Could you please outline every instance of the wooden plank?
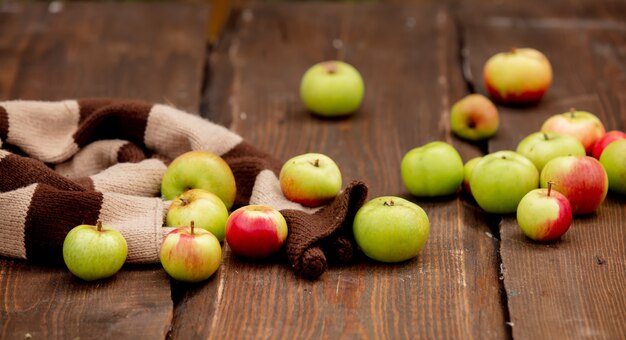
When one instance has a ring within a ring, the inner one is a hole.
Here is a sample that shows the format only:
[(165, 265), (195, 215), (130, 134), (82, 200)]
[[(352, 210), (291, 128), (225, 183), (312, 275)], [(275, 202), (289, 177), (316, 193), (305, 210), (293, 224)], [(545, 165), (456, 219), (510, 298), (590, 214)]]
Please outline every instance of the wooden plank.
[[(446, 114), (450, 101), (462, 95), (464, 90), (457, 62), (455, 28), (450, 15), (444, 7), (335, 4), (258, 4), (242, 10), (212, 57), (208, 112), (202, 112), (214, 121), (229, 122), (232, 128), (253, 144), (283, 160), (300, 153), (315, 151), (326, 153), (338, 162), (346, 179), (359, 178), (370, 184), (370, 196), (397, 195), (408, 197), (399, 175), (400, 159), (409, 149), (433, 140), (450, 140)], [(504, 312), (500, 300), (497, 267), (496, 240), (490, 237), (481, 212), (456, 197), (440, 200), (416, 200), (428, 213), (432, 224), (430, 239), (418, 259), (396, 265), (385, 265), (362, 259), (353, 265), (333, 267), (315, 282), (300, 279), (283, 263), (253, 263), (236, 259), (226, 250), (224, 262), (216, 279), (202, 287), (184, 293), (175, 315), (172, 337), (181, 338), (234, 336), (268, 338), (506, 338)], [(318, 61), (339, 58), (352, 63), (362, 72), (366, 85), (365, 105), (352, 117), (344, 120), (324, 120), (313, 117), (303, 108), (298, 95), (299, 80), (306, 68)], [(465, 158), (477, 153), (474, 147), (461, 146)]]
[[(626, 256), (626, 238), (624, 231), (626, 216), (626, 200), (610, 194), (606, 201), (594, 215), (575, 219), (570, 230), (557, 242), (546, 244), (533, 243), (524, 237), (518, 227), (514, 216), (506, 216), (500, 226), (502, 242), (501, 251), (510, 317), (513, 328), (513, 337), (517, 339), (558, 338), (586, 338), (609, 339), (623, 338), (626, 333), (626, 272), (623, 267)], [(479, 19), (473, 15), (483, 12), (480, 7), (466, 10), (462, 16), (471, 67), (480, 92), (485, 93), (481, 77), (482, 66), (489, 56), (499, 51), (511, 49), (512, 45), (534, 47), (544, 52), (552, 62), (555, 76), (551, 90), (538, 106), (520, 109), (501, 107), (502, 129), (489, 145), (490, 151), (515, 148), (521, 138), (539, 129), (545, 118), (575, 107), (593, 112), (601, 118), (608, 129), (626, 129), (626, 64), (618, 51), (623, 51), (626, 45), (626, 25), (619, 18), (626, 10), (623, 4), (617, 9), (609, 10), (600, 2), (593, 2), (576, 19), (570, 18), (571, 10), (559, 11), (547, 11), (529, 7), (523, 15), (509, 11), (489, 14)]]
[[(206, 7), (165, 4), (150, 6), (139, 4), (122, 5), (109, 3), (91, 4), (57, 4), (1, 4), (0, 9), (0, 95), (1, 100), (20, 98), (49, 100), (95, 96), (125, 97), (161, 102), (168, 101), (179, 107), (194, 111), (198, 109), (205, 48)], [(173, 313), (169, 278), (159, 265), (126, 267), (111, 279), (93, 283), (85, 283), (73, 277), (66, 269), (32, 265), (3, 258), (0, 262), (0, 338), (116, 338), (165, 338), (169, 329)]]

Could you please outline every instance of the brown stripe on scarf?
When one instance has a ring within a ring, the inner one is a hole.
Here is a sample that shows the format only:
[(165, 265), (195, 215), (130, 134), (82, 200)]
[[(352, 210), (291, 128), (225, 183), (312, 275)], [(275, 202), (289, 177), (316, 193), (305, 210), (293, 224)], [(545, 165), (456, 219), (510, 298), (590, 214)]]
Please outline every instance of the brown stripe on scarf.
[(94, 225), (97, 221), (103, 198), (102, 193), (96, 192), (79, 192), (62, 190), (46, 185), (38, 185), (33, 195), (26, 219), (25, 232), (25, 239), (27, 258), (32, 261), (50, 263), (62, 263), (62, 246), (66, 235), (73, 228), (81, 224), (89, 224)]
[(147, 158), (143, 150), (136, 145), (132, 143), (126, 143), (119, 148), (117, 155), (117, 161), (120, 163), (128, 162), (133, 163), (137, 163)]
[(236, 206), (248, 204), (258, 174), (263, 170), (270, 169), (278, 176), (281, 166), (280, 162), (275, 159), (267, 153), (263, 152), (246, 142), (242, 142), (221, 157), (228, 163), (233, 172), (236, 180), (237, 191), (235, 201)]
[(8, 118), (8, 114), (6, 110), (3, 106), (0, 106), (0, 145), (1, 147), (2, 143), (6, 141), (8, 134), (9, 125)]
[(2, 191), (10, 191), (36, 183), (48, 184), (57, 188), (72, 191), (84, 191), (83, 187), (70, 180), (65, 178), (49, 168), (42, 162), (32, 158), (19, 156), (13, 154), (9, 154), (0, 160), (0, 187)]
[(82, 123), (83, 121), (97, 110), (103, 107), (111, 104), (115, 102), (115, 99), (103, 98), (90, 98), (88, 99), (83, 99), (77, 100), (79, 107), (79, 112), (80, 116), (79, 123)]
[(126, 101), (124, 102), (118, 102), (99, 108), (86, 118), (80, 125), (73, 137), (76, 143), (81, 147), (97, 140), (112, 139), (124, 139), (142, 146), (148, 117), (153, 104), (139, 101)]

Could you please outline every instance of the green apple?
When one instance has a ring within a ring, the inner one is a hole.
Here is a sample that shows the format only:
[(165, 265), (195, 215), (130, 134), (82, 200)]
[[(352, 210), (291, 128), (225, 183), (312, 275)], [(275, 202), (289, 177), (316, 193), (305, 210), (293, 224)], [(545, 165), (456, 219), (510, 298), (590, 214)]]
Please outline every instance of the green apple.
[(451, 125), (451, 129), (453, 133), (462, 138), (472, 141), (476, 141), (486, 139), (492, 137), (497, 131), (499, 124), (499, 116), (497, 108), (489, 99), (482, 95), (478, 94), (470, 94), (459, 101), (452, 106), (450, 114)]
[(195, 221), (195, 227), (204, 229), (210, 232), (217, 237), (220, 242), (223, 241), (225, 234), (225, 225), (229, 215), (228, 210), (221, 199), (211, 192), (201, 189), (193, 189), (186, 191), (175, 199), (170, 206), (166, 215), (166, 222), (167, 226), (176, 227), (186, 226), (190, 225), (191, 221)]
[(556, 157), (569, 155), (578, 156), (583, 156), (586, 154), (585, 149), (580, 141), (573, 136), (561, 134), (553, 132), (535, 132), (524, 138), (517, 146), (516, 152), (526, 157), (534, 163), (540, 173), (548, 161)]
[(525, 157), (513, 151), (505, 150), (492, 153), (485, 156), (474, 166), (470, 180), (471, 191), (476, 201), (481, 208), (489, 213), (505, 214), (515, 212), (519, 202), (529, 191), (538, 188), (539, 182), (539, 174), (537, 169), (533, 163)]
[(363, 80), (358, 70), (351, 65), (341, 61), (326, 61), (314, 65), (306, 71), (301, 80), (300, 87), (300, 95), (303, 102), (308, 109), (317, 115), (329, 117), (336, 117), (349, 115), (358, 109), (361, 104), (364, 94), (364, 85)]
[(535, 189), (526, 194), (520, 202), (517, 208), (517, 221), (523, 233), (528, 237), (536, 241), (551, 241), (560, 237), (569, 229), (572, 222), (573, 216), (571, 204), (565, 196), (557, 191), (551, 189), (551, 185), (547, 188)]
[(606, 131), (604, 126), (598, 117), (591, 113), (584, 111), (580, 111), (572, 108), (567, 112), (549, 117), (542, 125), (541, 132), (556, 132), (573, 136), (580, 140), (584, 147), (588, 155), (591, 155), (595, 143), (603, 137)]
[(221, 246), (218, 240), (212, 233), (200, 228), (194, 228), (193, 220), (189, 226), (180, 227), (170, 232), (163, 241), (160, 251), (160, 260), (163, 267), (168, 274), (173, 278), (179, 281), (188, 282), (197, 282), (205, 280), (212, 276), (219, 267), (221, 263), (222, 253)]
[(317, 153), (306, 153), (292, 158), (283, 164), (279, 176), (280, 187), (285, 197), (290, 200), (309, 207), (314, 207), (322, 205), (335, 197), (341, 189), (342, 185), (342, 176), (339, 168), (335, 162), (329, 157), (323, 154)]
[(361, 250), (370, 258), (378, 261), (392, 263), (404, 261), (416, 257), (426, 242), (429, 234), (429, 220), (427, 214), (420, 206), (402, 198), (390, 196), (384, 196), (370, 200), (359, 209), (353, 221), (353, 233), (356, 241)]
[(467, 193), (471, 195), (471, 189), (470, 182), (471, 174), (475, 165), (483, 158), (481, 157), (476, 157), (469, 160), (469, 161), (465, 163), (464, 168), (463, 188)]
[(609, 186), (610, 191), (624, 195), (626, 195), (626, 139), (620, 139), (612, 142), (605, 147), (600, 156), (600, 162), (604, 167), (608, 176)]
[(410, 193), (415, 196), (430, 197), (450, 195), (456, 192), (463, 180), (464, 176), (463, 162), (460, 156), (453, 146), (445, 142), (435, 141), (413, 149), (406, 153), (401, 162), (401, 176), (405, 185)]
[(92, 281), (112, 276), (120, 270), (126, 259), (128, 252), (127, 242), (119, 231), (110, 227), (103, 227), (99, 220), (96, 226), (83, 224), (75, 227), (66, 235), (62, 249), (64, 262), (72, 274), (86, 281)]
[(162, 196), (167, 200), (173, 200), (187, 190), (196, 188), (206, 190), (211, 192), (218, 196), (224, 203), (229, 210), (234, 202), (236, 191), (236, 185), (234, 176), (228, 164), (219, 156), (209, 152), (203, 151), (190, 151), (179, 156), (168, 166), (162, 180), (161, 187)]
[(546, 56), (536, 49), (528, 48), (515, 48), (510, 51), (499, 53), (488, 59), (484, 66), (483, 72), (484, 80), (487, 90), (492, 98), (499, 102), (507, 104), (529, 104), (538, 102), (548, 90), (552, 82), (552, 70), (551, 65)]
[(601, 163), (593, 157), (587, 156), (561, 156), (553, 159), (548, 162), (541, 171), (540, 180), (541, 187), (547, 187), (549, 182), (553, 182), (553, 188), (567, 197), (572, 207), (573, 214), (576, 215), (588, 214), (594, 212), (602, 203), (607, 195), (608, 187), (608, 179), (607, 174)]

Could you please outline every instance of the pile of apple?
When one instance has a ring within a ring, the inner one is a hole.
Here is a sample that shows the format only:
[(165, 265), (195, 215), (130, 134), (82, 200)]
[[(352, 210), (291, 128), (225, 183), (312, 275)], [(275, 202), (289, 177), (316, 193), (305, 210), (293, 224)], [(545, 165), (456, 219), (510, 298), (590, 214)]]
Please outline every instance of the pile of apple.
[[(448, 143), (435, 141), (408, 151), (401, 160), (400, 171), (403, 182), (412, 195), (422, 197), (455, 195), (461, 187), (488, 213), (501, 214), (516, 213), (518, 224), (525, 235), (534, 240), (545, 241), (557, 239), (569, 229), (574, 216), (593, 213), (604, 201), (608, 190), (626, 196), (626, 133), (619, 131), (606, 132), (602, 122), (591, 112), (572, 110), (546, 119), (538, 132), (531, 134), (518, 143), (516, 151), (505, 150), (472, 159), (464, 164), (458, 152)], [(244, 206), (230, 213), (236, 194), (235, 178), (227, 163), (217, 155), (202, 151), (192, 151), (179, 156), (168, 167), (162, 181), (162, 197), (171, 202), (166, 217), (166, 225), (177, 228), (165, 237), (160, 252), (160, 260), (167, 273), (176, 280), (195, 282), (211, 278), (222, 262), (221, 242), (225, 241), (235, 255), (255, 259), (263, 259), (279, 251), (287, 238), (288, 226), (280, 211), (265, 205)], [(413, 202), (394, 196), (382, 196), (366, 202), (355, 215), (352, 231), (359, 248), (371, 259), (389, 263), (405, 261), (418, 255), (428, 238), (430, 221), (424, 210)], [(496, 54), (485, 63), (484, 77), (487, 90), (493, 99), (504, 104), (528, 104), (540, 101), (552, 82), (552, 70), (547, 58), (535, 49), (514, 49), (510, 52)], [(301, 79), (300, 93), (305, 106), (315, 114), (326, 117), (345, 117), (356, 111), (361, 104), (364, 92), (363, 80), (355, 67), (340, 61), (328, 61), (312, 66)], [(126, 242), (119, 232), (98, 222), (97, 226), (81, 225), (69, 231), (63, 246), (64, 261), (72, 273), (86, 281), (113, 276), (124, 264), (128, 250)], [(317, 207), (325, 204), (338, 195), (342, 187), (342, 175), (335, 161), (322, 153), (306, 153), (285, 161), (279, 175), (280, 188), (286, 199), (308, 207)], [(453, 133), (469, 141), (483, 140), (495, 135), (500, 124), (497, 107), (485, 96), (473, 94), (460, 100), (451, 108), (450, 121)]]

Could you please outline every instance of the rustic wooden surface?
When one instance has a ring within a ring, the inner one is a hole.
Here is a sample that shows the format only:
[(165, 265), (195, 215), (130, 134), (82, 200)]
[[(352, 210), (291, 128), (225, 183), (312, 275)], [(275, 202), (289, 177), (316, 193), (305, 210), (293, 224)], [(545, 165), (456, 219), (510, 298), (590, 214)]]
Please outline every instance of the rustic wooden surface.
[[(0, 260), (0, 338), (75, 338), (275, 338), (475, 338), (482, 339), (621, 338), (626, 332), (626, 199), (610, 195), (597, 214), (577, 220), (561, 241), (545, 245), (530, 242), (522, 236), (512, 216), (488, 216), (462, 195), (433, 200), (414, 199), (404, 190), (399, 173), (400, 159), (407, 150), (433, 140), (449, 141), (458, 149), (465, 161), (483, 152), (514, 148), (523, 136), (538, 129), (544, 118), (573, 106), (597, 113), (609, 129), (626, 129), (626, 5), (617, 1), (598, 2), (577, 0), (539, 1), (533, 6), (486, 0), (471, 4), (451, 0), (438, 4), (323, 4), (239, 3), (212, 51), (205, 48), (206, 33), (218, 25), (208, 22), (206, 6), (162, 4), (157, 5), (73, 4), (57, 8), (46, 5), (0, 5), (0, 100), (17, 98), (50, 99), (91, 96), (120, 96), (170, 103), (232, 128), (253, 144), (282, 160), (302, 152), (324, 152), (339, 162), (345, 180), (360, 179), (368, 182), (371, 197), (394, 194), (413, 200), (425, 209), (432, 223), (429, 241), (417, 259), (396, 265), (382, 265), (361, 257), (348, 266), (333, 266), (317, 281), (300, 280), (280, 258), (261, 263), (238, 260), (225, 245), (223, 263), (216, 275), (204, 283), (190, 285), (172, 282), (158, 266), (126, 268), (112, 279), (94, 284), (79, 283), (65, 269), (34, 266), (11, 260)], [(532, 108), (500, 108), (503, 123), (497, 137), (484, 145), (471, 145), (452, 136), (447, 122), (449, 105), (471, 91), (483, 92), (481, 66), (491, 54), (513, 46), (533, 46), (545, 52), (554, 65), (555, 82), (544, 101)], [(362, 72), (366, 85), (365, 103), (352, 118), (340, 120), (319, 119), (307, 113), (297, 96), (300, 77), (306, 68), (317, 61), (339, 58), (352, 63)]]
[[(45, 5), (1, 4), (0, 10), (0, 96), (2, 100), (15, 98), (53, 100), (94, 96), (126, 97), (170, 103), (193, 111), (198, 108), (205, 49), (206, 7), (165, 5), (126, 5), (122, 7), (112, 4), (74, 4), (57, 7)], [(127, 267), (113, 278), (97, 283), (83, 283), (64, 269), (28, 265), (22, 262), (2, 259), (0, 263), (0, 339), (53, 339), (166, 338), (174, 313), (169, 278), (159, 266)]]

